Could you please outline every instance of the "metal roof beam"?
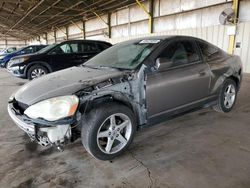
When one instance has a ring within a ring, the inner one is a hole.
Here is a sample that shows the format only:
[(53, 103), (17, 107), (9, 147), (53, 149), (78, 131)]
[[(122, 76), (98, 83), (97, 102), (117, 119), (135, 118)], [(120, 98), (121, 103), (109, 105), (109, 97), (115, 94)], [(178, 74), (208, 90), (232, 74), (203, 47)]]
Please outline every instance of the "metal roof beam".
[(55, 5), (59, 3), (61, 0), (58, 0), (55, 2), (50, 6), (49, 6), (41, 12), (36, 16), (35, 16), (28, 22), (26, 23), (29, 24), (30, 23), (39, 16), (41, 15), (50, 9)]
[[(85, 1), (81, 1), (79, 2), (78, 2), (64, 10), (63, 11), (56, 14), (54, 15), (56, 16), (61, 14), (71, 9), (72, 8), (73, 8), (79, 5)], [(38, 27), (43, 24), (47, 22), (52, 19), (54, 18), (50, 18), (50, 19), (45, 20), (37, 25)]]
[[(45, 28), (49, 26), (53, 26), (57, 24), (57, 22), (61, 23), (62, 22), (69, 21), (73, 19), (74, 19), (74, 17), (70, 17), (62, 20), (56, 20), (53, 22), (49, 23), (46, 25), (39, 28), (38, 29), (40, 30)], [(98, 0), (100, 1), (97, 1), (94, 3), (90, 5), (87, 6), (89, 7), (85, 7), (83, 11), (84, 12), (79, 13), (78, 15), (79, 17), (83, 15), (84, 14), (91, 12), (91, 10), (95, 10), (92, 8), (91, 7), (98, 3), (102, 2), (102, 0)], [(115, 0), (111, 0), (111, 1), (104, 3), (101, 4), (103, 5), (117, 1)]]
[(10, 29), (4, 34), (8, 34), (8, 32), (9, 32), (14, 28), (21, 22), (33, 11), (46, 0), (40, 0), (42, 1), (38, 1), (40, 2), (38, 3), (29, 10), (28, 9), (28, 13), (27, 11), (26, 14), (13, 25), (10, 27)]

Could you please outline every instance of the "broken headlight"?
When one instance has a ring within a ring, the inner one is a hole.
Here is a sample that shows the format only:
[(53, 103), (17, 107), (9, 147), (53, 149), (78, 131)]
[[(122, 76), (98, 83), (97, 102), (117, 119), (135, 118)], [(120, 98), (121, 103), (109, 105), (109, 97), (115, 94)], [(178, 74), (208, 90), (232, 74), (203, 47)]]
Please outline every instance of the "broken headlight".
[(49, 99), (39, 102), (27, 108), (24, 112), (27, 116), (34, 119), (41, 118), (42, 118), (49, 121), (55, 121), (64, 118), (68, 117), (73, 116), (77, 108), (79, 102), (79, 98), (78, 97), (74, 95), (69, 95), (71, 96), (62, 96)]

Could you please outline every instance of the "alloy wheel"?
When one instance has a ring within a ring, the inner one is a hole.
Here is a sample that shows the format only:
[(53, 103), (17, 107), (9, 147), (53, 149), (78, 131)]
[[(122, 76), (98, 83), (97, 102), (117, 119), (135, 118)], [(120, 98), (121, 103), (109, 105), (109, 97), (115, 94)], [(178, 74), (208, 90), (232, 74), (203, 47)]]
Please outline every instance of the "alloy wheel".
[(36, 68), (38, 69), (34, 69), (31, 73), (31, 78), (34, 79), (42, 76), (46, 74), (45, 70), (44, 70), (41, 68)]
[(106, 119), (102, 124), (99, 129), (97, 133), (97, 142), (99, 149), (103, 152), (107, 154), (113, 154), (118, 152), (124, 148), (127, 144), (131, 136), (132, 132), (132, 123), (129, 117), (126, 115), (122, 113), (116, 113), (118, 114), (113, 114)]
[(234, 85), (233, 84), (229, 84), (226, 88), (225, 90), (224, 97), (224, 106), (229, 109), (230, 108), (232, 107), (235, 101), (236, 95), (236, 90)]

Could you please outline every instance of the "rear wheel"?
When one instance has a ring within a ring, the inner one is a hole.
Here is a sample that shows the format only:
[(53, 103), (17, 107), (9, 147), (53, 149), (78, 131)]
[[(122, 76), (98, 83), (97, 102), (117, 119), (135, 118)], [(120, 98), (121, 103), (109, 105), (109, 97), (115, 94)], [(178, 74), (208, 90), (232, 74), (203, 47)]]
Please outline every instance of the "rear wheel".
[(237, 95), (237, 87), (235, 81), (231, 79), (226, 79), (224, 83), (222, 88), (218, 97), (217, 105), (213, 107), (215, 111), (222, 112), (226, 113), (231, 111), (235, 103)]
[(48, 72), (48, 70), (44, 67), (40, 65), (35, 65), (31, 67), (28, 71), (27, 76), (29, 80), (32, 80), (47, 74)]
[(82, 142), (87, 151), (93, 156), (98, 159), (103, 160), (110, 160), (118, 156), (127, 149), (126, 148), (131, 144), (133, 139), (136, 128), (135, 120), (133, 112), (127, 107), (116, 103), (108, 103), (99, 108), (92, 110), (82, 122), (82, 132), (81, 136)]

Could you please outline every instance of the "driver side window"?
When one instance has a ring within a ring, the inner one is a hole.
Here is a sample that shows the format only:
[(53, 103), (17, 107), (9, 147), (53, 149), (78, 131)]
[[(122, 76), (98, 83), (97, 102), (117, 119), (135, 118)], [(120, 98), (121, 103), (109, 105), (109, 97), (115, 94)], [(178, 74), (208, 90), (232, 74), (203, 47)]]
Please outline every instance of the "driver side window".
[(191, 63), (196, 62), (200, 60), (200, 58), (197, 51), (196, 50), (195, 45), (193, 42), (187, 41), (175, 41), (171, 43), (165, 48), (159, 57), (164, 60), (163, 61), (163, 63), (167, 63), (170, 64), (166, 67), (175, 67)]

